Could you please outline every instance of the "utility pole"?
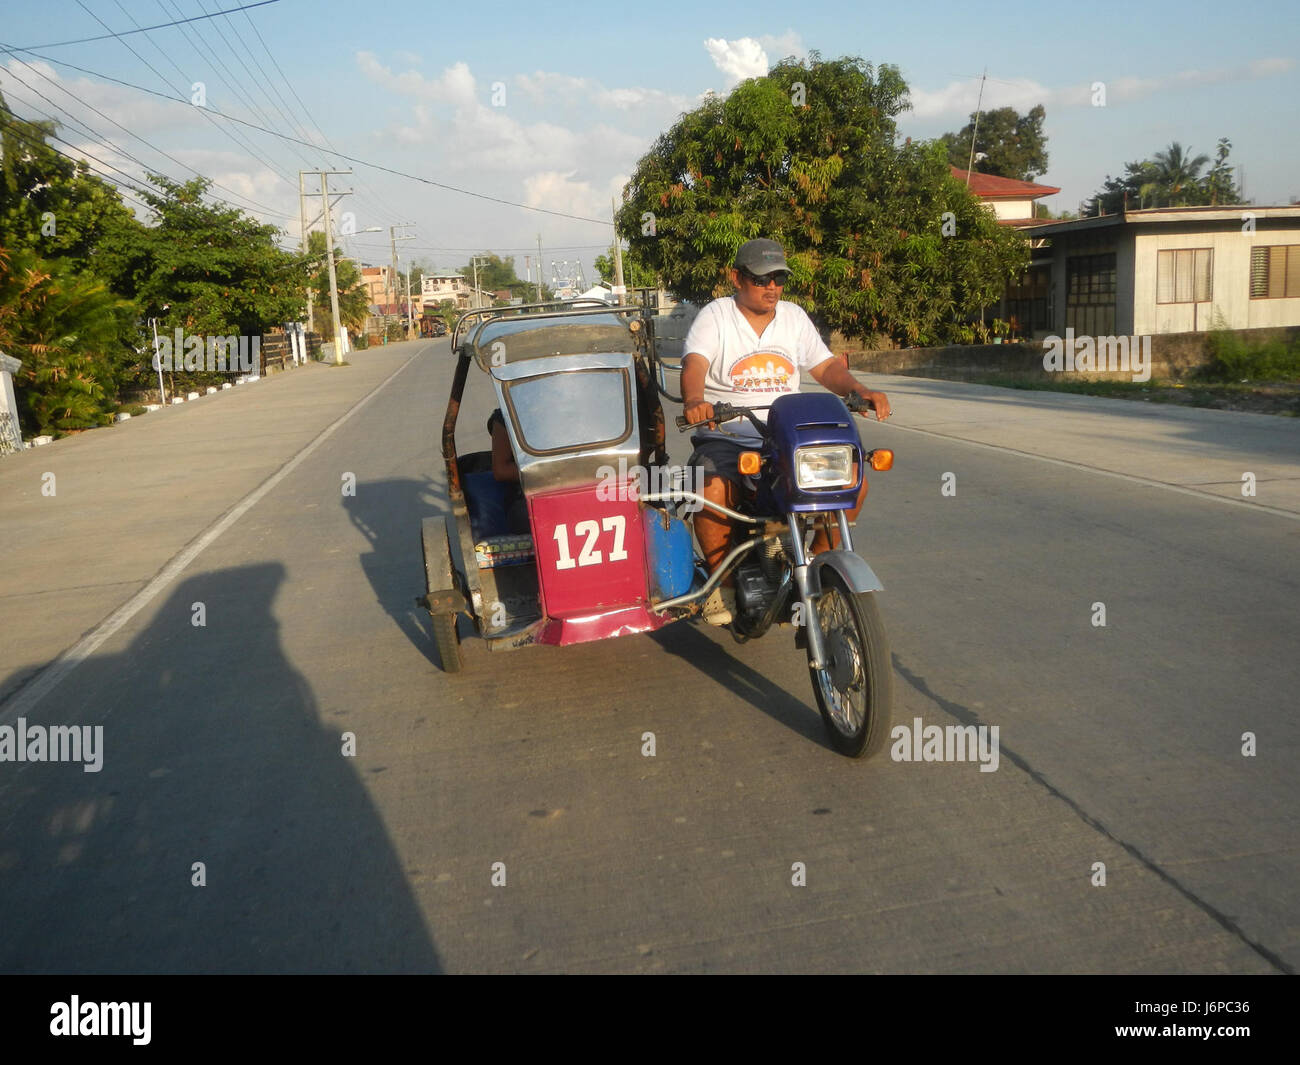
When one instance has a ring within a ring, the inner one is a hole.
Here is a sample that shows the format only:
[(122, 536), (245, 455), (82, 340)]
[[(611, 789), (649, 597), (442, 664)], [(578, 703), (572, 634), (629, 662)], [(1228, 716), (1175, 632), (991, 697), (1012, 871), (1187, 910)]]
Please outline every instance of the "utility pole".
[(415, 339), (416, 333), (412, 305), (412, 293), (411, 282), (413, 270), (412, 266), (408, 266), (406, 277), (407, 282), (406, 284), (407, 296), (406, 301), (408, 325), (408, 339)]
[(415, 234), (396, 236), (396, 229), (401, 228), (413, 227), (416, 223), (401, 223), (389, 226), (390, 234), (390, 243), (392, 255), (391, 272), (385, 288), (386, 303), (396, 302), (391, 298), (396, 289), (396, 279), (399, 273), (396, 246), (396, 241), (415, 239)]
[[(303, 182), (304, 172), (298, 171), (298, 185), (301, 247), (304, 254), (309, 250), (309, 246), (305, 215)], [(307, 285), (307, 329), (309, 333), (314, 332), (314, 293), (310, 281)]]
[[(333, 321), (335, 331), (336, 361), (341, 361), (341, 353), (338, 347), (340, 326), (337, 309), (336, 280), (333, 256), (333, 234), (330, 219), (330, 204), (326, 176), (337, 175), (351, 175), (352, 171), (299, 171), (300, 207), (300, 221), (304, 251), (308, 250), (308, 228), (323, 216), (326, 222), (326, 240), (329, 263), (332, 303), (335, 307)], [(320, 176), (321, 180), (322, 211), (317, 213), (310, 222), (305, 221), (305, 212), (303, 208), (303, 196), (308, 195), (303, 189), (303, 178), (308, 175)], [(308, 332), (314, 332), (314, 300), (312, 291), (309, 285), (308, 290)], [(348, 191), (332, 193), (337, 197), (352, 194)]]
[(982, 103), (982, 93), (985, 82), (987, 71), (986, 67), (981, 76), (981, 83), (979, 93), (977, 100), (977, 109), (973, 126), (970, 155), (968, 162), (966, 184), (969, 189), (971, 168), (973, 165), (975, 150), (975, 146), (978, 129), (978, 125)]
[(157, 318), (150, 318), (149, 323), (153, 331), (154, 347), (154, 362), (157, 369), (160, 389), (160, 402), (164, 409), (167, 405), (166, 392), (164, 386), (163, 374), (159, 350), (159, 342), (157, 330)]
[(615, 252), (613, 293), (616, 299), (616, 303), (621, 306), (625, 303), (626, 288), (624, 282), (621, 242), (617, 230), (615, 201), (611, 197), (611, 211), (614, 218), (614, 244)]
[(482, 306), (479, 290), (478, 273), (478, 266), (480, 261), (487, 262), (488, 256), (473, 256), (471, 262), (473, 273), (473, 283), (474, 289), (473, 304), (476, 308)]
[(347, 174), (352, 172), (333, 172), (319, 171), (324, 212), (326, 231), (326, 244), (334, 342), (335, 365), (341, 365), (343, 361), (342, 340), (342, 328), (340, 320), (337, 289), (337, 279), (335, 261), (333, 253), (333, 237), (332, 220), (327, 183), (328, 176)]
[(542, 268), (542, 254), (541, 235), (539, 231), (537, 235), (537, 245), (538, 249), (537, 262), (537, 301), (542, 303)]

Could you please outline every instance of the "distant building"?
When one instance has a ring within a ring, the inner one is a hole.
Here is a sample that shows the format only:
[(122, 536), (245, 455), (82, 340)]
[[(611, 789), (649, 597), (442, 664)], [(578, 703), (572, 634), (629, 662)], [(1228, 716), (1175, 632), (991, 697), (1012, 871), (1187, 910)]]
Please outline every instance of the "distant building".
[(421, 300), (426, 307), (435, 307), (446, 301), (452, 301), (458, 309), (468, 309), (473, 306), (489, 306), (495, 297), (494, 293), (480, 290), (475, 302), (473, 285), (461, 273), (453, 274), (430, 274), (423, 277), (421, 283)]
[(393, 296), (396, 286), (401, 284), (400, 280), (390, 289), (391, 266), (380, 266), (378, 267), (364, 267), (361, 272), (361, 278), (367, 289), (367, 303), (372, 304), (383, 302)]

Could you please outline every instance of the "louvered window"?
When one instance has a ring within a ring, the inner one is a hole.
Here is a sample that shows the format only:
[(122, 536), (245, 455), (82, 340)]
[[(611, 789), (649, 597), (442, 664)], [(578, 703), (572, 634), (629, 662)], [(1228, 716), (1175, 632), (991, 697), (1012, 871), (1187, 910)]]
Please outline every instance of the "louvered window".
[(1272, 298), (1291, 298), (1300, 297), (1300, 245), (1255, 247), (1251, 252), (1250, 281), (1250, 299)]

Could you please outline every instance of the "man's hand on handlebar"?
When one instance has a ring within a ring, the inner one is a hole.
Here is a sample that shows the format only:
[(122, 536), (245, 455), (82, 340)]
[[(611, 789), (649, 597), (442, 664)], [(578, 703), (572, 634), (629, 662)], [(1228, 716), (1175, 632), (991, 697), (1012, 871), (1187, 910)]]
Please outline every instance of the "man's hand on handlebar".
[(890, 417), (891, 409), (888, 399), (883, 392), (873, 391), (860, 386), (857, 390), (846, 397), (846, 403), (851, 411), (858, 413), (864, 413), (868, 410), (874, 410), (878, 421), (882, 421)]
[(712, 404), (703, 399), (692, 399), (685, 402), (683, 406), (684, 417), (687, 425), (694, 425), (703, 422), (710, 422), (709, 428), (716, 429), (716, 424), (712, 421), (714, 413)]

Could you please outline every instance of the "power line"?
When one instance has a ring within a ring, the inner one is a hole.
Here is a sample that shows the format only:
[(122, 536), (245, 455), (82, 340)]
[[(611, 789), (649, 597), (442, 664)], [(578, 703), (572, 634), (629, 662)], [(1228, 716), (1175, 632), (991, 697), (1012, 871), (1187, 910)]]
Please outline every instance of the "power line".
[[(240, 50), (232, 45), (218, 23), (214, 21), (211, 27), (221, 39), (222, 44), (242, 67), (248, 79), (253, 85), (257, 84), (255, 77), (244, 60)], [(251, 91), (241, 88), (241, 99), (266, 123), (268, 127), (275, 127), (269, 112), (264, 109), (259, 102), (254, 101)], [(312, 162), (295, 149), (294, 153), (304, 163), (310, 166)], [(196, 36), (203, 37), (203, 32), (198, 26), (194, 30)], [(233, 89), (230, 81), (222, 74), (222, 80)], [(198, 0), (200, 9), (206, 11), (206, 7)], [(216, 57), (215, 49), (210, 49), (214, 61)], [(173, 7), (180, 11), (179, 4), (173, 3)]]
[[(216, 125), (215, 120), (207, 107), (200, 107), (199, 109), (206, 119), (210, 122), (226, 136), (243, 149), (247, 151), (255, 158), (259, 157), (257, 150), (246, 138), (241, 144), (230, 131)], [(138, 59), (143, 63), (165, 84), (175, 92), (179, 93), (181, 92), (150, 63), (126, 41), (121, 39), (121, 35), (114, 33), (110, 30), (110, 35), (116, 38)], [(277, 170), (268, 162), (263, 159), (264, 165), (288, 184), (292, 184), (292, 181), (285, 175)], [(94, 17), (106, 29), (110, 29), (105, 22), (87, 8), (81, 0), (77, 2)], [(59, 63), (59, 61), (50, 59), (35, 52), (28, 49), (21, 49), (29, 54), (35, 55), (39, 58), (46, 59), (47, 62), (52, 62)], [(184, 79), (186, 76), (164, 51), (164, 54), (181, 75)], [(146, 32), (146, 39), (162, 52), (162, 50)], [(64, 65), (72, 66), (69, 64), (59, 64)], [(182, 29), (183, 33), (188, 31)], [(182, 99), (180, 102), (185, 103)], [(136, 21), (132, 18), (132, 22)]]
[[(298, 104), (307, 120), (305, 124), (297, 123), (300, 130), (315, 130), (333, 155), (338, 156), (338, 152), (324, 132), (320, 124), (311, 113), (275, 58), (257, 26), (248, 13), (244, 12), (246, 20), (256, 36), (270, 62), (270, 67), (275, 70)], [(386, 206), (367, 190), (359, 189), (357, 193), (358, 202), (364, 202), (381, 219), (392, 219)], [(293, 109), (277, 89), (276, 94), (285, 104), (285, 109), (292, 114)], [(297, 116), (289, 124), (293, 126)], [(324, 151), (317, 146), (317, 151)]]
[[(484, 253), (484, 247), (441, 247), (412, 245), (409, 250), (414, 251)], [(610, 244), (599, 244), (597, 245), (571, 246), (548, 246), (548, 252), (596, 250), (608, 251)], [(491, 247), (486, 250), (489, 255), (498, 252), (535, 253), (536, 244), (523, 247)], [(365, 250), (383, 250), (381, 246), (354, 241), (354, 245)]]
[[(228, 80), (216, 60), (216, 52), (198, 26), (193, 28), (194, 40), (190, 36), (190, 30), (182, 27), (181, 32), (195, 50), (206, 49), (207, 55), (206, 61), (217, 76), (244, 104), (264, 122), (273, 136), (285, 139), (276, 127), (276, 123), (262, 106), (254, 100), (252, 93)], [(295, 121), (272, 100), (243, 59), (240, 50), (234, 48), (219, 25), (214, 21), (213, 26), (225, 47), (233, 53), (257, 90), (264, 94), (288, 125), (290, 130), (294, 129)], [(163, 0), (156, 0), (160, 9), (166, 14), (169, 6), (178, 17), (183, 13), (177, 0)], [(292, 153), (311, 170), (319, 166), (315, 160), (307, 157), (291, 144)], [(231, 28), (243, 49), (251, 53), (252, 49), (232, 24)], [(320, 153), (319, 147), (308, 142), (299, 142), (308, 144), (314, 154)], [(206, 12), (206, 7), (201, 0), (197, 0), (200, 8)], [(293, 180), (286, 175), (280, 174), (287, 183)], [(376, 215), (384, 216), (383, 209), (376, 209)], [(120, 0), (115, 0), (126, 14)], [(272, 56), (271, 65), (276, 65)]]
[[(279, 0), (261, 0), (259, 2), (228, 10), (156, 25), (126, 32), (131, 33), (146, 33), (151, 30), (198, 21), (247, 10), (279, 2)], [(68, 41), (50, 42), (24, 47), (0, 47), (0, 51), (28, 51), (34, 48), (47, 48), (93, 42), (118, 37), (118, 34), (110, 33), (109, 34)]]
[[(129, 179), (124, 182), (113, 178), (103, 171), (95, 169), (85, 161), (60, 150), (43, 139), (37, 139), (24, 132), (19, 126), (16, 116), (13, 120), (7, 119), (0, 113), (0, 122), (10, 127), (13, 135), (33, 146), (45, 148), (72, 162), (84, 165), (102, 179), (112, 183), (123, 196), (122, 188), (148, 195), (152, 193), (133, 183), (135, 179), (110, 164), (103, 161), (87, 152), (82, 153), (103, 166), (120, 174)], [(153, 213), (154, 208), (147, 203), (133, 197), (128, 197), (141, 207)], [(52, 133), (46, 135), (72, 147), (76, 146)]]
[[(350, 162), (451, 192), (523, 210), (606, 226), (612, 225), (609, 219), (598, 219), (527, 205), (454, 186), (392, 168), (338, 151), (335, 155)], [(191, 106), (188, 101), (151, 89), (38, 53), (30, 49), (20, 49), (37, 58), (176, 103)], [(219, 111), (212, 110), (212, 114), (232, 122), (308, 147), (317, 147), (306, 141), (283, 134)]]
[[(73, 99), (156, 152), (199, 177), (205, 177), (201, 173), (127, 128), (87, 102), (80, 100), (68, 90), (30, 64), (14, 55), (14, 59)], [(29, 84), (10, 69), (4, 72), (16, 80), (27, 89), (67, 116), (73, 124), (81, 127), (91, 138), (134, 162), (147, 172), (152, 168), (97, 132), (91, 127)], [(226, 191), (248, 202), (264, 214), (292, 220), (293, 216), (274, 210), (212, 179), (208, 179), (212, 186)], [(250, 209), (212, 195), (214, 200), (242, 210)]]

